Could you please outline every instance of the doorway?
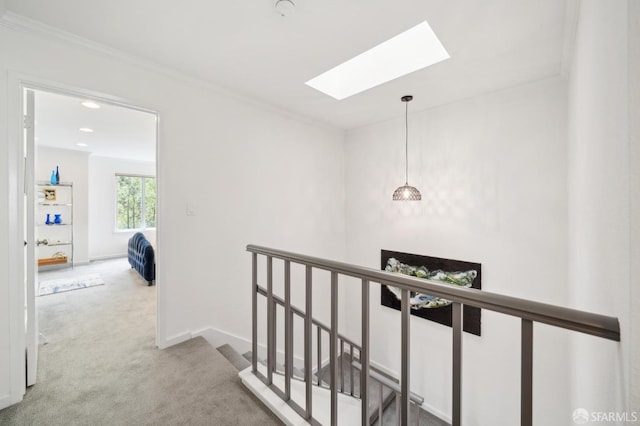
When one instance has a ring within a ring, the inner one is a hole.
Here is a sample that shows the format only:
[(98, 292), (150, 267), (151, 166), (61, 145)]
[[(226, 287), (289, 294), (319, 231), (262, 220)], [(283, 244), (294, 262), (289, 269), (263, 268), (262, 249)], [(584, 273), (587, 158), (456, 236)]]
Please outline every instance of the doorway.
[(27, 359), (26, 386), (36, 384), (38, 344), (38, 316), (36, 301), (40, 291), (38, 271), (57, 270), (58, 276), (69, 270), (69, 277), (74, 270), (93, 261), (127, 256), (127, 239), (135, 232), (141, 230), (135, 220), (123, 228), (119, 215), (132, 213), (122, 211), (118, 203), (117, 177), (122, 174), (140, 176), (153, 181), (153, 198), (146, 197), (141, 206), (146, 212), (129, 205), (130, 210), (147, 218), (154, 217), (143, 230), (156, 248), (156, 229), (157, 125), (157, 115), (153, 112), (75, 90), (64, 90), (36, 85), (22, 84), (25, 119), (25, 130), (23, 135), (24, 159), (24, 236), (25, 241), (24, 268), (26, 319), (25, 339)]

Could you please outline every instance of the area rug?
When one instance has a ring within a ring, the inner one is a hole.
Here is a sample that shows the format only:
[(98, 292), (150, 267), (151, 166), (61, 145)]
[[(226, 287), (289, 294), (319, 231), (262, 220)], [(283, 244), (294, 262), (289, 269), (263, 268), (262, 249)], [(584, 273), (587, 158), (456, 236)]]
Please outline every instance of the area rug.
[(52, 280), (41, 281), (39, 285), (39, 296), (47, 295), (96, 286), (103, 285), (105, 284), (104, 280), (97, 274), (92, 274), (90, 275)]

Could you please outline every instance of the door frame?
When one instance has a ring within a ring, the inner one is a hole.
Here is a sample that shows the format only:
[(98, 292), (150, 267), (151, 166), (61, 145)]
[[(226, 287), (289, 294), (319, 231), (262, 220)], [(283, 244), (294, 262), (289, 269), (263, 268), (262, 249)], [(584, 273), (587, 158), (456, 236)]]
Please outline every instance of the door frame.
[(36, 383), (38, 351), (38, 336), (39, 332), (38, 321), (38, 314), (35, 304), (27, 302), (35, 299), (36, 295), (37, 266), (35, 256), (35, 171), (34, 167), (35, 163), (35, 90), (23, 88), (24, 115), (23, 127), (24, 171), (22, 175), (23, 180), (24, 202), (23, 206), (26, 210), (22, 217), (27, 223), (23, 223), (25, 247), (23, 254), (27, 258), (23, 260), (25, 275), (23, 279), (26, 286), (26, 328), (25, 335), (27, 376), (26, 377), (26, 386), (30, 386)]
[[(7, 177), (8, 193), (8, 240), (10, 249), (8, 255), (9, 306), (10, 370), (11, 371), (9, 405), (20, 402), (26, 391), (25, 356), (28, 336), (25, 327), (26, 311), (30, 305), (35, 309), (35, 296), (27, 298), (24, 291), (25, 275), (24, 225), (31, 227), (35, 224), (25, 224), (25, 212), (24, 189), (26, 174), (23, 151), (24, 147), (23, 133), (24, 123), (24, 94), (27, 89), (83, 98), (90, 98), (103, 103), (120, 106), (156, 115), (156, 182), (157, 188), (156, 209), (157, 213), (156, 252), (161, 252), (162, 232), (161, 196), (162, 180), (158, 173), (160, 169), (159, 158), (159, 146), (160, 116), (156, 110), (139, 106), (133, 101), (93, 90), (70, 85), (14, 71), (8, 71), (7, 103), (8, 169)], [(162, 267), (156, 270), (156, 345), (161, 347), (165, 339), (164, 304), (164, 292), (162, 282)]]

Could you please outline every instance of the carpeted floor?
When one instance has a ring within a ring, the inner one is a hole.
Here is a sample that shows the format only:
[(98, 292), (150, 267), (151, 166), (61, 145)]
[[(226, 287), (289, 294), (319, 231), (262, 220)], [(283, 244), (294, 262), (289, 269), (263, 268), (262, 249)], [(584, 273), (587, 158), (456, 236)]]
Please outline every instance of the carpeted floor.
[(38, 383), (27, 391), (23, 402), (0, 411), (0, 425), (276, 425), (281, 423), (241, 385), (234, 367), (201, 337), (164, 350), (155, 348), (156, 286), (148, 287), (143, 279), (129, 267), (126, 258), (94, 263), (90, 266), (41, 274), (40, 279), (56, 279), (75, 274), (82, 275), (97, 273), (106, 281), (104, 285), (35, 298), (38, 307), (40, 330), (49, 343), (39, 347)]

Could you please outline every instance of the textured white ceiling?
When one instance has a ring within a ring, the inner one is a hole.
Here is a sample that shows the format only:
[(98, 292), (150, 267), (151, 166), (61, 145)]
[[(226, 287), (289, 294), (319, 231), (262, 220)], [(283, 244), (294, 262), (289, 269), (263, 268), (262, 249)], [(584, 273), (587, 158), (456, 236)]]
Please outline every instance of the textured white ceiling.
[[(297, 6), (293, 16), (284, 18), (274, 13), (272, 0), (228, 1), (194, 0), (179, 2), (172, 0), (112, 0), (103, 2), (82, 0), (6, 0), (7, 10), (206, 81), (213, 84), (285, 110), (345, 129), (356, 127), (402, 115), (404, 110), (400, 97), (406, 94), (415, 95), (411, 106), (414, 111), (556, 75), (561, 71), (566, 2), (558, 0), (403, 0), (397, 1), (365, 0), (294, 0)], [(341, 101), (337, 101), (305, 85), (305, 81), (426, 19), (450, 54), (451, 59)]]

